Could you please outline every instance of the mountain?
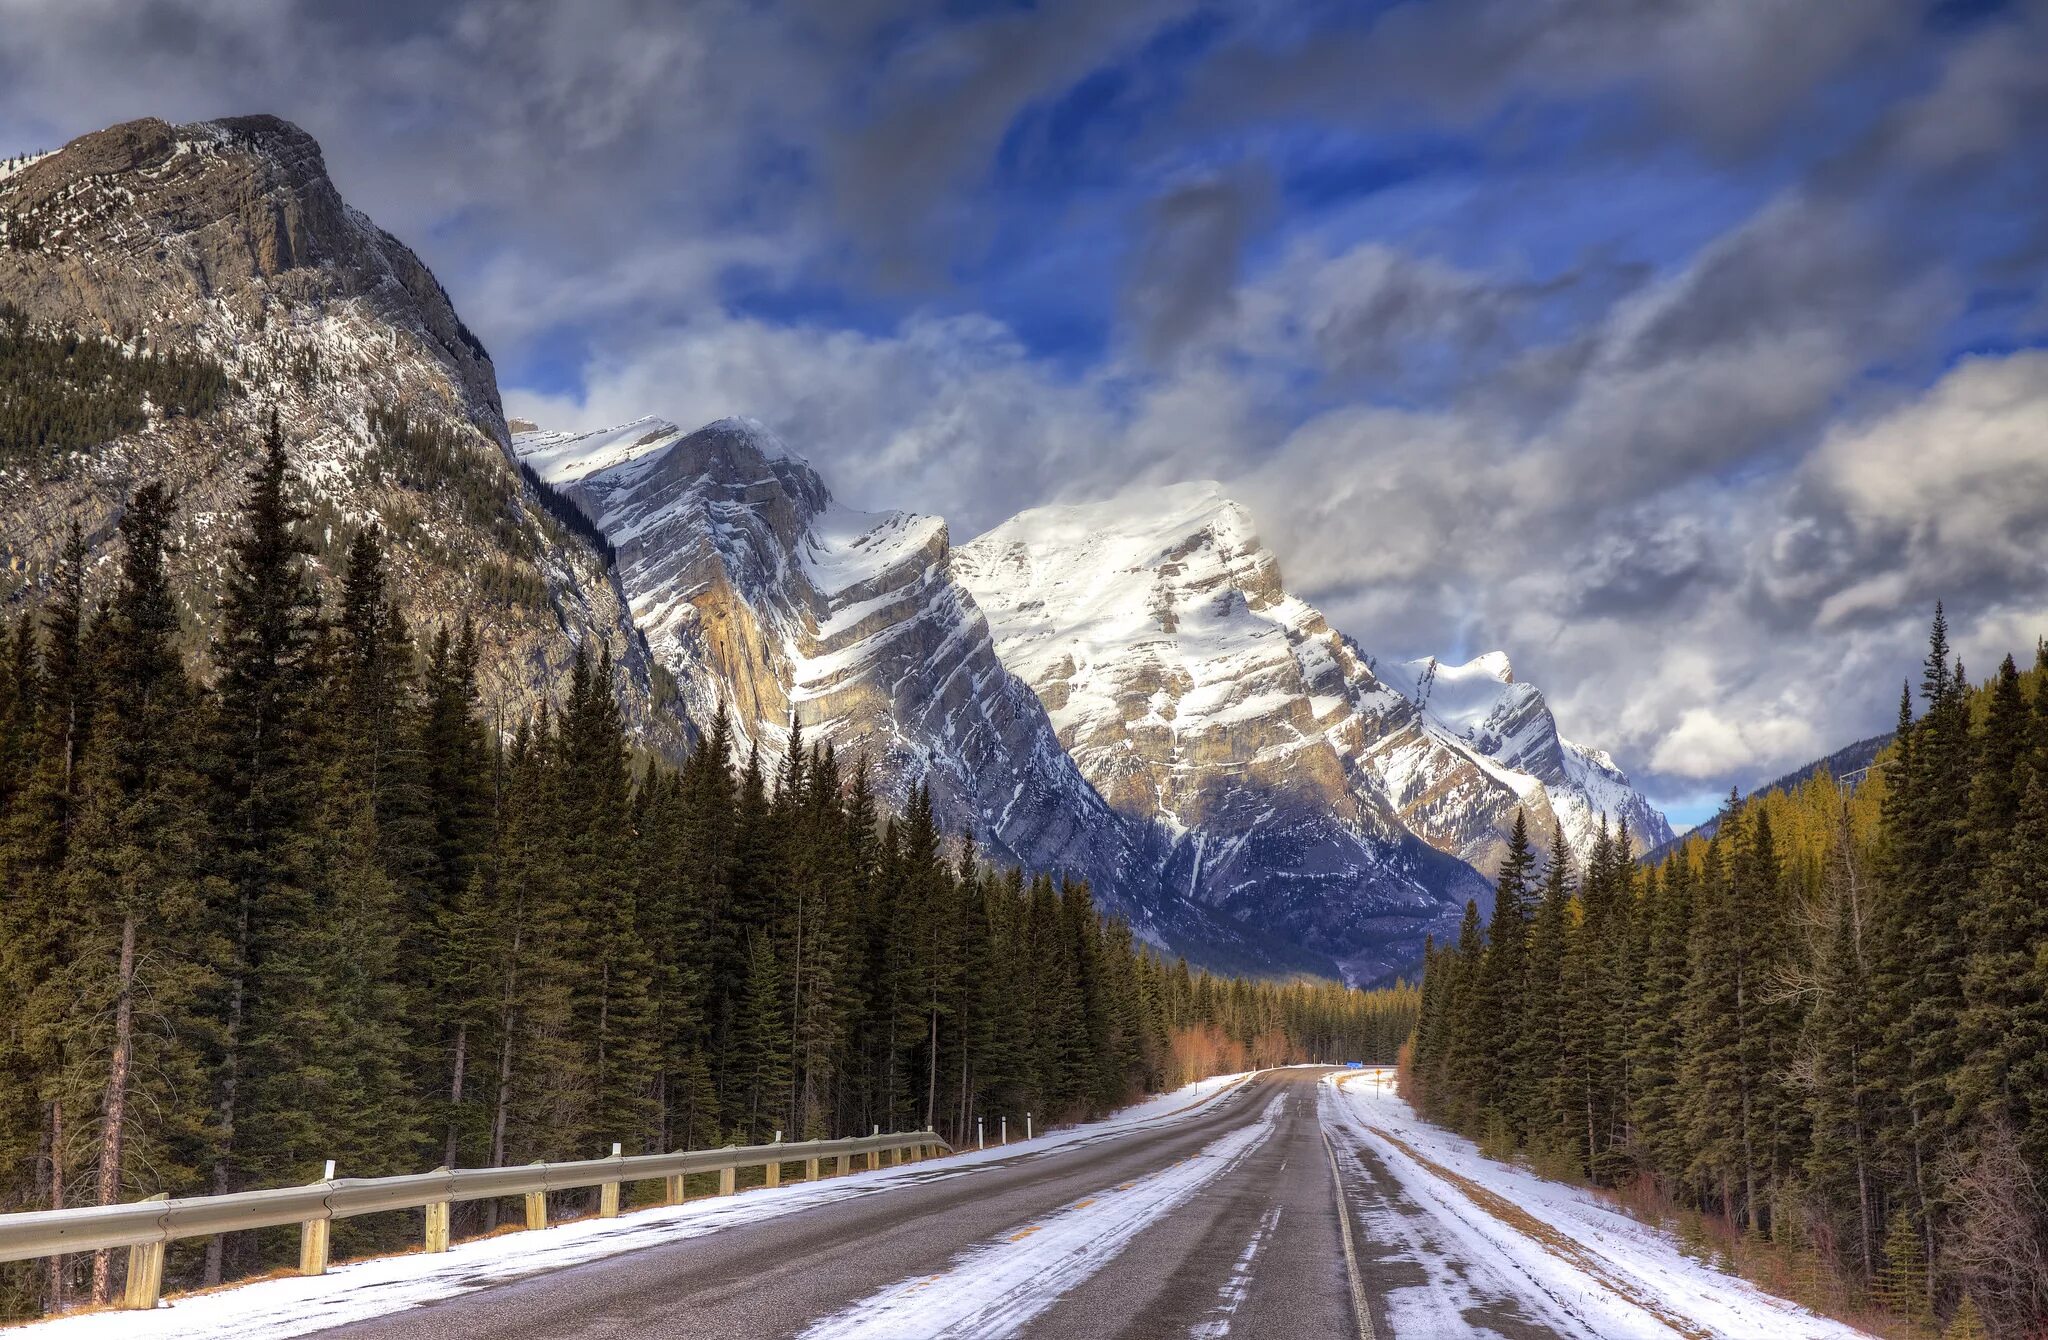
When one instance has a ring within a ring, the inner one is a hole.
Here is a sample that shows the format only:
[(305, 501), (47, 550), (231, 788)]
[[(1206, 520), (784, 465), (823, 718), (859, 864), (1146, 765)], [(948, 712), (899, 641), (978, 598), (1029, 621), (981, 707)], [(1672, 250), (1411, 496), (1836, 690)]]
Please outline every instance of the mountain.
[(961, 548), (956, 567), (995, 627), (999, 655), (1036, 691), (1081, 771), (1119, 812), (1156, 827), (1168, 850), (1160, 868), (1164, 883), (1232, 918), (1270, 926), (1332, 954), (1354, 980), (1372, 980), (1415, 958), (1425, 934), (1453, 926), (1466, 898), (1486, 894), (1485, 883), (1466, 863), (1419, 837), (1374, 772), (1404, 757), (1412, 770), (1442, 767), (1442, 786), (1410, 806), (1418, 816), (1452, 805), (1512, 807), (1491, 779), (1432, 740), (1415, 706), (1377, 681), (1356, 649), (1312, 607), (1283, 590), (1277, 563), (1258, 539), (1250, 515), (1209, 483), (1133, 492), (1102, 503), (1028, 510)]
[(1508, 681), (1504, 657), (1488, 691), (1450, 674), (1441, 700), (1403, 674), (1384, 681), (1357, 645), (1307, 602), (1288, 592), (1249, 512), (1209, 482), (1133, 491), (1100, 503), (1030, 509), (960, 548), (955, 566), (994, 626), (998, 653), (1036, 691), (1079, 768), (1118, 812), (1158, 827), (1168, 847), (1162, 878), (1235, 919), (1265, 923), (1331, 952), (1355, 980), (1370, 980), (1414, 956), (1425, 933), (1449, 931), (1468, 897), (1488, 897), (1483, 872), (1496, 866), (1517, 807), (1525, 807), (1540, 838), (1561, 823), (1575, 849), (1588, 849), (1602, 809), (1661, 838), (1662, 821), (1602, 755), (1563, 742), (1539, 693)]
[(1468, 754), (1512, 788), (1532, 812), (1548, 810), (1548, 822), (1537, 825), (1539, 833), (1561, 824), (1568, 847), (1582, 858), (1590, 853), (1602, 826), (1626, 824), (1637, 855), (1671, 840), (1672, 830), (1664, 815), (1635, 790), (1607, 753), (1565, 740), (1539, 688), (1516, 680), (1506, 653), (1494, 650), (1459, 666), (1429, 658), (1380, 667), (1382, 678), (1401, 687), (1423, 711), (1433, 735)]
[[(113, 425), (109, 431), (14, 435), (0, 445), (0, 524), (10, 601), (33, 599), (76, 519), (96, 556), (110, 548), (121, 506), (139, 483), (160, 478), (179, 492), (176, 580), (195, 634), (207, 627), (221, 543), (269, 414), (277, 413), (307, 493), (326, 577), (359, 529), (374, 526), (388, 537), (395, 586), (422, 633), (473, 612), (478, 624), (485, 698), (515, 715), (559, 686), (579, 647), (610, 646), (624, 708), (643, 739), (673, 751), (687, 740), (688, 724), (655, 694), (653, 668), (600, 552), (554, 519), (512, 462), (492, 361), (419, 257), (342, 199), (311, 136), (275, 117), (244, 117), (185, 126), (144, 119), (85, 136), (0, 178), (0, 300), (23, 330), (12, 351), (83, 338), (119, 373), (169, 358), (224, 378), (226, 392), (195, 413), (172, 413), (146, 395), (112, 405), (120, 386), (59, 375), (14, 390), (52, 404), (51, 423)], [(26, 356), (0, 369), (0, 377), (28, 378)]]
[(983, 614), (953, 574), (947, 527), (939, 518), (901, 512), (864, 513), (835, 502), (818, 474), (757, 422), (732, 418), (689, 432), (656, 418), (589, 433), (520, 432), (513, 447), (526, 467), (577, 505), (611, 543), (633, 616), (664, 676), (676, 682), (687, 714), (701, 724), (727, 712), (741, 753), (757, 747), (771, 771), (785, 757), (792, 718), (812, 745), (829, 744), (844, 758), (865, 757), (880, 796), (900, 808), (919, 785), (930, 785), (936, 813), (954, 831), (968, 830), (997, 859), (1086, 877), (1143, 925), (1155, 921), (1147, 901), (1128, 892), (1146, 886), (1140, 836), (1106, 806), (1061, 747), (1034, 695), (997, 660)]
[(1084, 878), (1150, 942), (1215, 967), (1257, 972), (1318, 971), (1369, 983), (1412, 969), (1425, 934), (1450, 931), (1467, 897), (1482, 899), (1516, 808), (1584, 848), (1604, 812), (1654, 838), (1660, 821), (1602, 754), (1563, 741), (1541, 696), (1493, 661), (1382, 669), (1283, 582), (1249, 515), (1210, 484), (1137, 492), (1101, 505), (1029, 511), (957, 552), (940, 518), (844, 507), (813, 468), (757, 423), (733, 418), (691, 432), (657, 418), (575, 435), (507, 424), (489, 355), (419, 258), (342, 199), (312, 138), (284, 121), (257, 116), (182, 126), (141, 120), (88, 136), (0, 173), (0, 593), (17, 606), (35, 600), (74, 521), (99, 558), (134, 487), (161, 478), (180, 497), (174, 576), (194, 642), (208, 630), (225, 532), (272, 412), (292, 446), (327, 582), (355, 533), (373, 527), (387, 538), (395, 586), (421, 634), (474, 614), (481, 636), (483, 692), (506, 724), (557, 693), (575, 657), (604, 648), (636, 744), (674, 760), (724, 711), (741, 751), (778, 765), (791, 730), (868, 761), (880, 795), (893, 806), (928, 785), (940, 821), (1001, 861)]

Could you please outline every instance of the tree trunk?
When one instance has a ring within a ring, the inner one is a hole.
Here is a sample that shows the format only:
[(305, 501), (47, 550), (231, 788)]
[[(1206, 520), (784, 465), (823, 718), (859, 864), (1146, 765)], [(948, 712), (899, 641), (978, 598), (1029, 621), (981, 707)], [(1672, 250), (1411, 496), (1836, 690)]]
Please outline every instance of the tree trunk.
[(467, 1056), (468, 1028), (466, 1022), (458, 1026), (453, 1057), (450, 1096), (451, 1109), (447, 1129), (444, 1165), (452, 1169), (457, 1165), (459, 1116), (463, 1095)]
[[(133, 983), (135, 968), (136, 921), (132, 913), (124, 918), (120, 948), (114, 1046), (108, 1074), (100, 1147), (96, 1203), (103, 1206), (116, 1204), (121, 1190), (127, 1096), (132, 1059)], [(112, 1300), (112, 1252), (103, 1249), (95, 1254), (93, 1277), (93, 1302), (101, 1306)]]
[[(50, 1169), (49, 1208), (56, 1211), (65, 1208), (64, 1116), (62, 1098), (52, 1100), (50, 1112)], [(61, 1311), (65, 1302), (65, 1257), (57, 1256), (49, 1261), (49, 1292), (51, 1313)]]
[[(221, 1098), (217, 1110), (220, 1135), (212, 1170), (212, 1192), (218, 1196), (232, 1191), (232, 1160), (239, 1086), (239, 1038), (246, 998), (247, 960), (251, 909), (248, 891), (244, 888), (239, 897), (235, 951), (236, 963), (224, 1033)], [(203, 1282), (209, 1287), (219, 1285), (223, 1279), (225, 1235), (215, 1235), (207, 1240)]]

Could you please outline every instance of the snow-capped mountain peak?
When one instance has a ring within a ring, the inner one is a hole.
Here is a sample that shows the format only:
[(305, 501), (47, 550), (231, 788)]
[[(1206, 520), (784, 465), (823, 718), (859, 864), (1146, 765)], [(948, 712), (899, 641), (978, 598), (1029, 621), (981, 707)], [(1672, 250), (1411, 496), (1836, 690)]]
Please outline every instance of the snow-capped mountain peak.
[(1671, 830), (1663, 815), (1635, 790), (1605, 751), (1578, 745), (1562, 736), (1545, 696), (1532, 684), (1515, 680), (1506, 654), (1495, 650), (1458, 666), (1430, 657), (1381, 667), (1381, 675), (1423, 709), (1430, 730), (1492, 766), (1539, 784), (1569, 844), (1582, 857), (1590, 852), (1603, 822), (1612, 828), (1626, 822), (1638, 850), (1648, 850), (1667, 840)]
[[(1023, 512), (958, 550), (955, 567), (991, 620), (1000, 656), (1036, 690), (1079, 768), (1118, 811), (1160, 824), (1184, 850), (1181, 879), (1193, 895), (1252, 902), (1281, 869), (1299, 906), (1311, 881), (1323, 890), (1322, 932), (1341, 936), (1341, 904), (1354, 909), (1402, 899), (1401, 844), (1414, 838), (1485, 872), (1495, 868), (1517, 809), (1526, 810), (1540, 841), (1560, 826), (1576, 851), (1589, 851), (1605, 814), (1650, 844), (1669, 829), (1604, 756), (1563, 742), (1542, 693), (1517, 679), (1507, 654), (1494, 650), (1457, 665), (1429, 659), (1374, 668), (1355, 643), (1286, 586), (1250, 512), (1209, 480)], [(1414, 933), (1462, 905), (1457, 880), (1437, 872), (1435, 889), (1408, 902)], [(1234, 856), (1257, 849), (1255, 862), (1218, 860), (1216, 843)]]

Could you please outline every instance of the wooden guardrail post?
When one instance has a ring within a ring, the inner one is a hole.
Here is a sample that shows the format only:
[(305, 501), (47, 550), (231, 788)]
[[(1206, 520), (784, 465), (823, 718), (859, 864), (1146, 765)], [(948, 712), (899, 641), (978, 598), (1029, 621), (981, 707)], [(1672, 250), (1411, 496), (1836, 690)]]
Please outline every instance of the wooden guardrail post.
[[(153, 1241), (130, 1246), (122, 1306), (126, 1310), (154, 1310), (160, 1301), (166, 1241), (160, 1238)], [(160, 1193), (147, 1199), (154, 1201), (168, 1201), (168, 1193)]]
[[(307, 1220), (301, 1224), (301, 1244), (299, 1272), (302, 1276), (319, 1276), (325, 1274), (329, 1263), (331, 1236), (331, 1219), (324, 1215), (319, 1218)], [(333, 1180), (336, 1169), (335, 1160), (328, 1160), (325, 1164), (322, 1180), (329, 1183)]]
[[(537, 1231), (546, 1228), (548, 1224), (547, 1197), (546, 1189), (524, 1192), (524, 1216), (526, 1230)], [(544, 1161), (536, 1159), (531, 1166), (537, 1168), (544, 1167)]]
[(425, 1207), (424, 1251), (431, 1254), (448, 1252), (451, 1245), (451, 1204), (446, 1201), (429, 1202)]
[(805, 1180), (814, 1182), (820, 1179), (820, 1159), (814, 1156), (806, 1159), (805, 1164)]
[[(620, 1183), (615, 1181), (601, 1184), (599, 1218), (614, 1218), (618, 1216), (620, 1204)], [(611, 1152), (613, 1159), (622, 1155), (622, 1145), (614, 1142)]]
[(724, 1196), (733, 1195), (736, 1191), (736, 1167), (727, 1167), (719, 1170), (719, 1195)]
[(848, 1174), (850, 1170), (851, 1156), (846, 1153), (841, 1153), (835, 1156), (835, 1176), (843, 1176)]
[(685, 1179), (683, 1174), (670, 1174), (665, 1179), (665, 1204), (672, 1206), (681, 1205), (686, 1201)]

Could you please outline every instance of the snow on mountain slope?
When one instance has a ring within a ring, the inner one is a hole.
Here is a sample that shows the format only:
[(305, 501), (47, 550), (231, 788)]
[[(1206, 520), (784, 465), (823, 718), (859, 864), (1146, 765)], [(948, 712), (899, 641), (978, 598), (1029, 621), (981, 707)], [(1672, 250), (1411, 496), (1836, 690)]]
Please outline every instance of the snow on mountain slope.
[(1626, 822), (1636, 854), (1668, 842), (1673, 834), (1666, 817), (1637, 792), (1606, 752), (1576, 744), (1562, 737), (1544, 696), (1535, 686), (1516, 681), (1506, 653), (1494, 650), (1462, 665), (1449, 665), (1432, 658), (1379, 667), (1383, 679), (1398, 686), (1423, 709), (1433, 733), (1474, 754), (1509, 777), (1512, 785), (1540, 785), (1571, 849), (1582, 858), (1589, 853), (1604, 822), (1611, 828)]
[[(865, 754), (882, 795), (899, 806), (919, 783), (929, 781), (940, 816), (954, 829), (971, 828), (993, 855), (1037, 869), (1085, 874), (1110, 898), (1144, 884), (1130, 829), (1101, 800), (1062, 750), (1037, 699), (996, 658), (985, 618), (953, 575), (947, 529), (937, 517), (895, 512), (863, 513), (834, 502), (819, 475), (756, 422), (729, 418), (689, 433), (656, 418), (589, 433), (520, 432), (513, 441), (519, 458), (574, 501), (616, 546), (618, 574), (653, 656), (675, 679), (692, 720), (708, 724), (722, 707), (729, 715), (742, 749), (758, 744), (768, 767), (782, 759), (792, 713), (812, 744), (829, 742), (846, 760)], [(1144, 931), (1144, 908), (1124, 900)]]
[(1288, 592), (1250, 514), (1210, 482), (1133, 491), (1100, 503), (1030, 509), (959, 549), (955, 567), (993, 624), (1001, 658), (1036, 690), (1081, 771), (1119, 812), (1158, 823), (1175, 845), (1168, 878), (1245, 918), (1280, 915), (1295, 934), (1337, 939), (1346, 955), (1371, 939), (1412, 937), (1455, 916), (1472, 884), (1451, 864), (1418, 860), (1413, 837), (1483, 872), (1495, 870), (1518, 807), (1543, 843), (1559, 825), (1579, 856), (1590, 851), (1602, 818), (1627, 820), (1640, 842), (1656, 842), (1669, 828), (1604, 755), (1563, 741), (1540, 692), (1513, 681), (1505, 656), (1495, 652), (1464, 667), (1392, 666), (1382, 673), (1313, 606)]
[[(1447, 930), (1468, 896), (1484, 896), (1484, 883), (1470, 868), (1417, 837), (1446, 807), (1511, 814), (1515, 795), (1428, 731), (1412, 703), (1376, 680), (1355, 647), (1309, 605), (1283, 590), (1276, 560), (1259, 540), (1250, 515), (1209, 482), (1134, 492), (1102, 503), (1028, 510), (957, 551), (956, 569), (996, 628), (998, 653), (1037, 693), (1081, 771), (1116, 810), (1164, 830), (1166, 883), (1242, 922), (1269, 925), (1335, 954), (1355, 980), (1371, 980), (1412, 961), (1426, 932)], [(1396, 766), (1419, 779), (1406, 813), (1389, 801), (1375, 770)]]

